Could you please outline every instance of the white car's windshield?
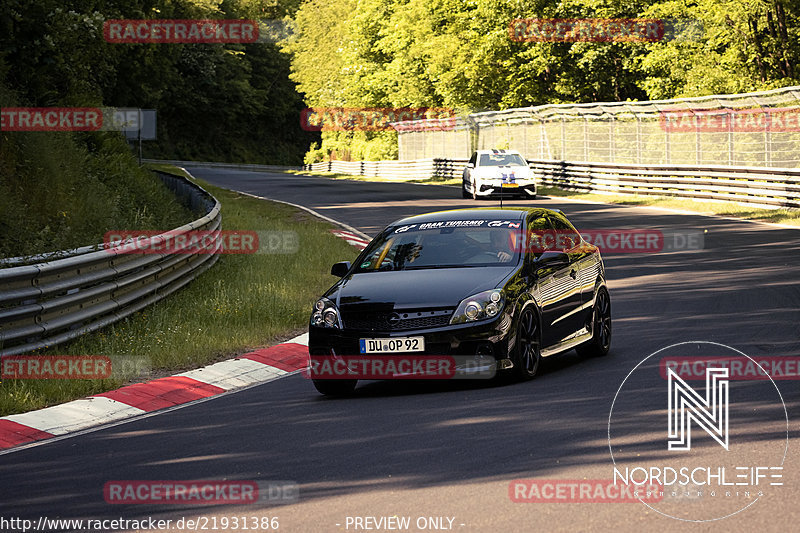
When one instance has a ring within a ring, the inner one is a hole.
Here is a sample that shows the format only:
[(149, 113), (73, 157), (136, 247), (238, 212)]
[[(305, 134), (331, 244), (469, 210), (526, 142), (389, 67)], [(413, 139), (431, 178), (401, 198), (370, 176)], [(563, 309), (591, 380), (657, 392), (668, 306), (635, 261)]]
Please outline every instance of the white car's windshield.
[(482, 154), (480, 157), (480, 166), (527, 166), (527, 164), (521, 156), (517, 154)]

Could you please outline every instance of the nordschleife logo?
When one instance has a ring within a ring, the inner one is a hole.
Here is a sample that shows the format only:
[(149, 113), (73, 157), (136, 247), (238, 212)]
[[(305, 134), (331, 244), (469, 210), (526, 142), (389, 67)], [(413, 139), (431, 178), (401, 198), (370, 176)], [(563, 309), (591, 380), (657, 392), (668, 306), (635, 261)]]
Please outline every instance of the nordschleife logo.
[(668, 431), (669, 437), (668, 450), (691, 450), (691, 427), (692, 420), (727, 450), (729, 449), (729, 385), (727, 368), (706, 368), (706, 377), (705, 398), (701, 396), (672, 370), (668, 368), (668, 404), (669, 416)]
[[(732, 517), (767, 498), (779, 498), (785, 479), (784, 465), (788, 449), (788, 414), (779, 389), (765, 368), (744, 353), (723, 344), (704, 341), (692, 341), (672, 345), (657, 351), (636, 364), (623, 380), (612, 401), (608, 421), (608, 442), (613, 468), (610, 473), (614, 484), (637, 489), (656, 486), (664, 490), (657, 498), (639, 499), (643, 504), (662, 515), (682, 521), (705, 522)], [(762, 354), (780, 358), (778, 354)]]

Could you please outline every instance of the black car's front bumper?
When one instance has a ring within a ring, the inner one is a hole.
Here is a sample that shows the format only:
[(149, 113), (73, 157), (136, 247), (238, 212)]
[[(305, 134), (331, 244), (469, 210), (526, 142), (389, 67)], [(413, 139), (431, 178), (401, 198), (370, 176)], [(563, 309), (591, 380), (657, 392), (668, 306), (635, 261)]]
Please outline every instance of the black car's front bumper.
[(497, 370), (510, 367), (511, 327), (511, 319), (505, 313), (501, 313), (500, 317), (492, 320), (473, 323), (450, 325), (433, 329), (390, 331), (354, 330), (309, 326), (309, 352), (312, 358), (327, 357), (369, 357), (360, 353), (360, 339), (367, 339), (409, 337), (425, 337), (425, 351), (417, 352), (382, 354), (372, 354), (368, 356), (393, 357), (444, 357), (451, 356), (456, 363), (459, 370), (457, 377), (464, 378), (473, 378), (492, 377)]

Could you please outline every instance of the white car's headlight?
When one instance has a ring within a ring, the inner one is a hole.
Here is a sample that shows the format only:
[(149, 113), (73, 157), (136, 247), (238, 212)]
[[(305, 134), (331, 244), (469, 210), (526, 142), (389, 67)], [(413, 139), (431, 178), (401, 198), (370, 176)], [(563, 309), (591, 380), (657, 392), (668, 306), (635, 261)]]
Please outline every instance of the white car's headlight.
[(333, 302), (326, 298), (320, 298), (315, 304), (310, 320), (312, 325), (319, 327), (335, 328), (340, 329), (341, 327), (341, 319), (338, 310)]
[(471, 322), (495, 317), (502, 311), (505, 301), (504, 294), (501, 289), (494, 289), (482, 292), (465, 299), (461, 301), (458, 307), (450, 320), (450, 324), (457, 324)]

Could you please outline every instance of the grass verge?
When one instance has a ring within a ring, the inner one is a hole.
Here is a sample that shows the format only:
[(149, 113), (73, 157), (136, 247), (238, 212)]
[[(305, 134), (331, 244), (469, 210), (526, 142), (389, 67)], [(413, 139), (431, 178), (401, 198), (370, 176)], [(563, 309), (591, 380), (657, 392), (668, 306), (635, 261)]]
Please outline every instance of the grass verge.
[(330, 265), (339, 260), (352, 260), (357, 254), (357, 250), (329, 232), (334, 226), (299, 209), (280, 203), (261, 200), (210, 185), (200, 180), (194, 180), (222, 203), (223, 228), (227, 230), (296, 231), (299, 248), (296, 253), (284, 254), (221, 255), (216, 265), (178, 292), (122, 321), (68, 343), (38, 353), (45, 355), (106, 355), (116, 362), (145, 366), (145, 372), (135, 376), (98, 380), (4, 380), (0, 385), (0, 416), (28, 411), (117, 388), (131, 381), (142, 381), (198, 367), (290, 338), (304, 331), (314, 300), (336, 280), (329, 273)]
[[(708, 200), (694, 200), (677, 197), (666, 197), (647, 195), (612, 195), (571, 191), (540, 185), (537, 193), (542, 196), (579, 200), (585, 200), (611, 204), (659, 207), (696, 213), (735, 217), (743, 219), (783, 224), (795, 226), (800, 226), (800, 209), (785, 208), (777, 209), (767, 209), (754, 207), (732, 202)], [(361, 181), (398, 182), (398, 180), (322, 172), (291, 171), (296, 174), (300, 174)], [(410, 180), (404, 182), (442, 185), (461, 186), (461, 178), (443, 179)]]
[(119, 132), (0, 132), (0, 258), (31, 255), (102, 243), (105, 232), (120, 228), (135, 230), (151, 230), (166, 227), (175, 228), (196, 218), (155, 175), (140, 168)]

